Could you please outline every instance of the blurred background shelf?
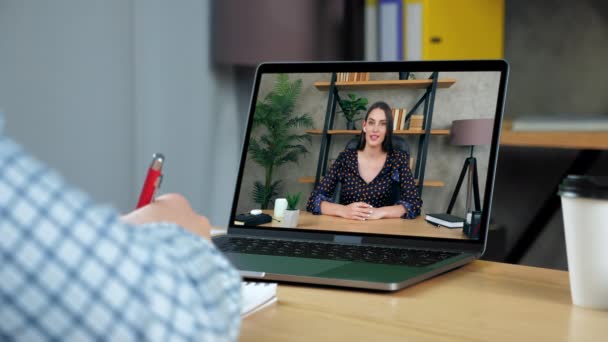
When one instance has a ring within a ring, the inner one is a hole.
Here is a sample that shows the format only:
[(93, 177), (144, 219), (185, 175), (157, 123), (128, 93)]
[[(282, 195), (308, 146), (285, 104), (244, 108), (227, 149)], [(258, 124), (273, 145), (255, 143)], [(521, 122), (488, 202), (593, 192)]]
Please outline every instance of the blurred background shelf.
[(608, 150), (608, 131), (556, 131), (512, 131), (512, 121), (504, 121), (503, 126), (500, 144), (504, 146), (527, 147), (557, 148), (568, 149)]

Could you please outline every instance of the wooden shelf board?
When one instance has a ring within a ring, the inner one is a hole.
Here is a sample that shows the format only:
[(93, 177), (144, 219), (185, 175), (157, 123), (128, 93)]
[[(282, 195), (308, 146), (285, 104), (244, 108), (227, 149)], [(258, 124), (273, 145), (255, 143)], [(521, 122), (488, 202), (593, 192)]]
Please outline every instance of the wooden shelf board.
[[(423, 186), (428, 187), (441, 187), (445, 186), (445, 183), (443, 181), (431, 180), (425, 180)], [(418, 180), (416, 180), (416, 184), (418, 184)]]
[[(329, 130), (327, 134), (334, 135), (356, 135), (361, 132), (358, 130)], [(424, 134), (425, 130), (395, 130), (392, 134), (399, 135), (420, 135)], [(431, 135), (449, 135), (450, 131), (446, 129), (444, 130), (431, 130)], [(316, 130), (306, 130), (306, 133), (313, 135), (322, 135), (322, 130), (318, 129)]]
[[(354, 90), (359, 89), (378, 90), (394, 88), (425, 89), (432, 84), (432, 80), (426, 79), (422, 80), (375, 80), (351, 82), (335, 82), (336, 86), (341, 90)], [(445, 79), (439, 79), (437, 83), (437, 88), (450, 88), (456, 81), (457, 79), (447, 78)], [(325, 81), (314, 82), (315, 87), (320, 90), (325, 91), (329, 89), (330, 83)]]
[[(424, 182), (424, 186), (427, 187), (442, 187), (446, 185), (443, 181), (429, 180), (425, 180)], [(313, 184), (315, 180), (315, 176), (306, 176), (304, 177), (300, 177), (298, 180), (299, 183)], [(417, 179), (416, 181), (416, 185), (418, 183)]]
[(505, 146), (536, 147), (545, 148), (581, 149), (608, 150), (608, 131), (589, 132), (573, 131), (514, 131), (506, 129), (502, 131), (500, 145)]

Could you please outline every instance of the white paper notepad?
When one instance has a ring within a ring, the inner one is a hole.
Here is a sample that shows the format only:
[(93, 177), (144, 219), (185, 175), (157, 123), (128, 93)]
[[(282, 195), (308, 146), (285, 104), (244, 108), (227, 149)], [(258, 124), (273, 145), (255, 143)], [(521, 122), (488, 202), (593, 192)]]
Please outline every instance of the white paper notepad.
[(242, 296), (241, 316), (245, 317), (272, 304), (277, 301), (276, 293), (277, 285), (276, 283), (250, 282), (242, 282), (241, 292)]

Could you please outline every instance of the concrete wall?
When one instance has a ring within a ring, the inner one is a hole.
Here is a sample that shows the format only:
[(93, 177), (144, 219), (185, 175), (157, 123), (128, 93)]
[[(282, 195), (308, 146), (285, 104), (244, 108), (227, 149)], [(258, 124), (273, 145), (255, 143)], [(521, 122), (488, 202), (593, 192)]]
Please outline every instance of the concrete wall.
[[(449, 129), (452, 121), (458, 119), (486, 117), (493, 117), (495, 112), (499, 77), (498, 73), (480, 73), (440, 73), (440, 78), (454, 78), (458, 81), (449, 89), (440, 89), (436, 95), (433, 122), (433, 129)], [(449, 145), (449, 136), (432, 136), (429, 147), (425, 178), (429, 180), (443, 180), (447, 186), (441, 187), (427, 187), (423, 190), (424, 212), (445, 211), (457, 180), (463, 163), (469, 152), (469, 148)], [(298, 165), (292, 164), (286, 165), (275, 172), (275, 179), (283, 179), (284, 185), (280, 195), (301, 191), (304, 199), (299, 206), (303, 209), (312, 190), (312, 184), (299, 184), (296, 179), (303, 176), (314, 176), (316, 172), (321, 136), (313, 136), (308, 155), (302, 158)], [(308, 113), (313, 119), (315, 129), (322, 129), (327, 105), (327, 92), (318, 90), (313, 84), (317, 81), (328, 81), (330, 74), (290, 74), (290, 80), (301, 79), (303, 83), (303, 89), (296, 105), (295, 113)], [(392, 89), (394, 90), (371, 90), (341, 91), (342, 97), (351, 92), (359, 96), (366, 97), (371, 103), (382, 100), (397, 108), (411, 108), (422, 94), (422, 90)], [(263, 168), (247, 157), (243, 183), (240, 192), (238, 211), (243, 212), (256, 207), (250, 197), (254, 181), (264, 179)], [(483, 200), (489, 154), (489, 146), (480, 146), (475, 149), (480, 177), (480, 188)], [(353, 136), (333, 136), (329, 156), (330, 160), (335, 159)], [(262, 78), (259, 97), (261, 100), (273, 87), (275, 76), (269, 75)], [(418, 144), (418, 136), (404, 136), (409, 143), (412, 156), (416, 155)], [(464, 205), (465, 189), (463, 185), (454, 213), (464, 213)], [(341, 114), (336, 114), (335, 129), (344, 129), (347, 123)], [(396, 74), (377, 73), (372, 75), (372, 79), (398, 79)], [(417, 78), (427, 78), (430, 73), (417, 73)], [(360, 121), (356, 127), (362, 127)]]

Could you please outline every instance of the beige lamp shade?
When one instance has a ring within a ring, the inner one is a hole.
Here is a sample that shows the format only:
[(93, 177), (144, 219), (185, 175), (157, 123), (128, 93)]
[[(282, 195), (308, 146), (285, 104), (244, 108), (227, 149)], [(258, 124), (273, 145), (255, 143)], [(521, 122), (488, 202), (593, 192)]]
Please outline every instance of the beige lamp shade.
[(491, 143), (493, 129), (494, 123), (494, 119), (490, 118), (478, 118), (474, 119), (454, 120), (450, 132), (451, 138), (450, 142), (452, 145), (467, 146), (485, 145)]

